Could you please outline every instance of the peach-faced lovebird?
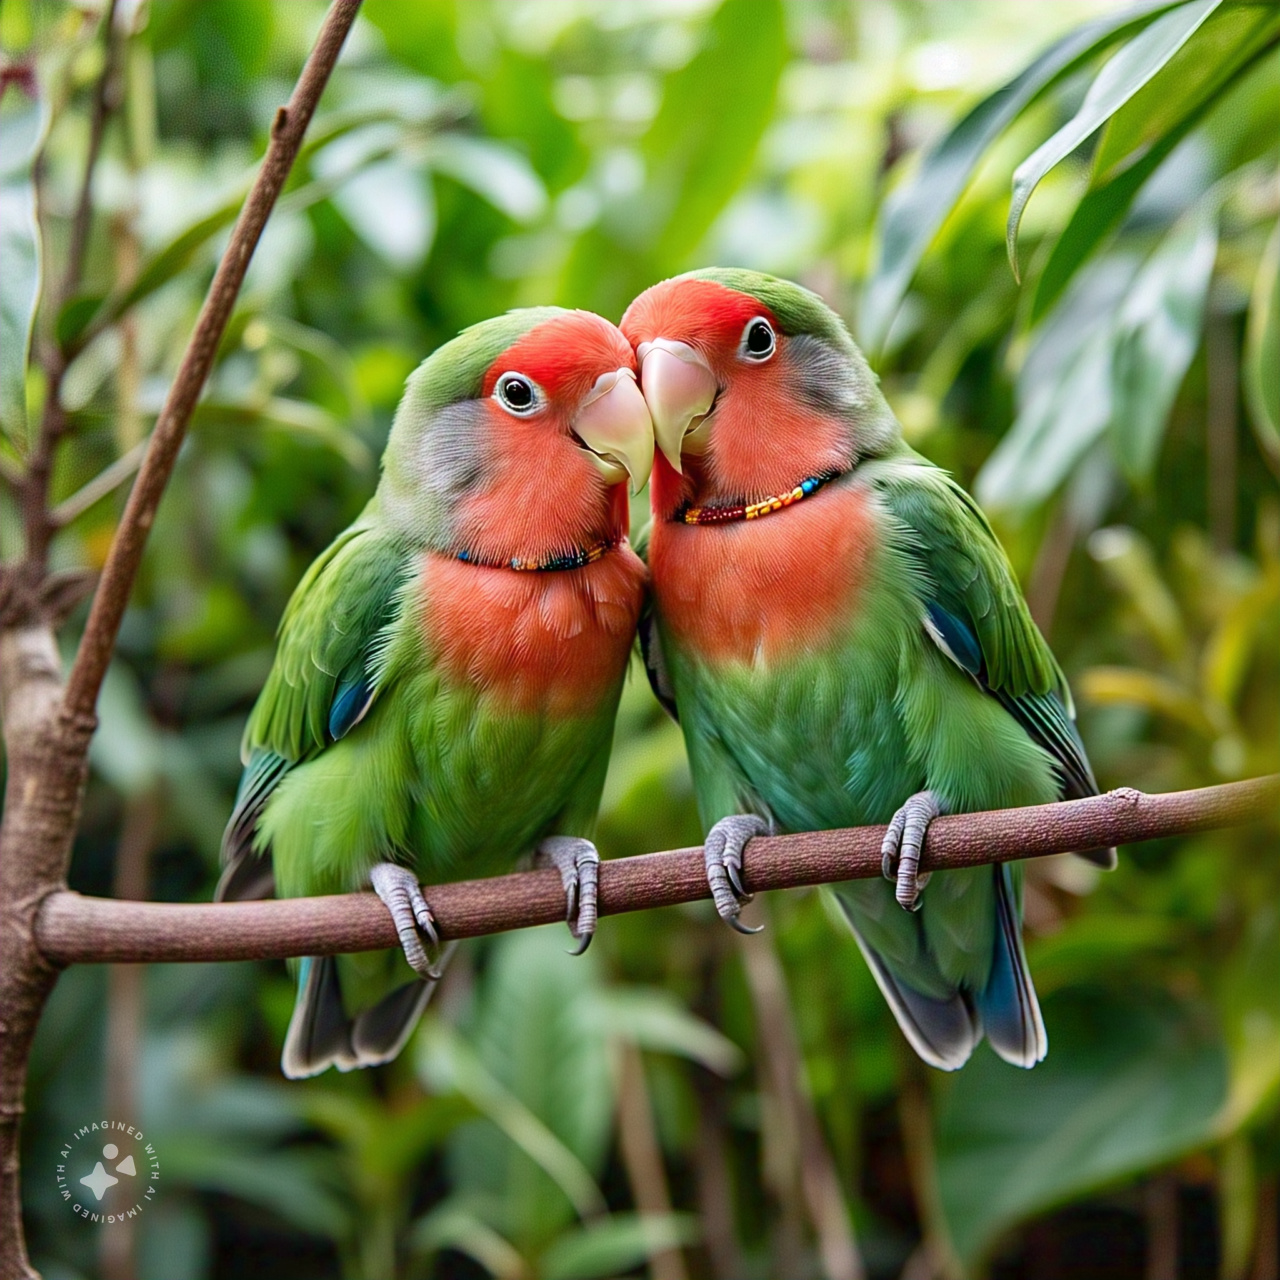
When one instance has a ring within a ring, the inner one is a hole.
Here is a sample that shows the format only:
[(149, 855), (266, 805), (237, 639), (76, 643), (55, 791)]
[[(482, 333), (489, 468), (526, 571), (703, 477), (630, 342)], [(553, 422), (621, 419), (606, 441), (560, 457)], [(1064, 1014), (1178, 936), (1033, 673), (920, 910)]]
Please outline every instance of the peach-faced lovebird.
[(1036, 803), (1096, 793), (1064, 677), (1029, 615), (1003, 550), (976, 504), (949, 476), (909, 448), (875, 378), (838, 317), (815, 295), (793, 284), (746, 270), (712, 269), (658, 283), (630, 304), (621, 326), (635, 347), (660, 453), (654, 466), (649, 560), (655, 609), (641, 625), (651, 680), (682, 725), (704, 825), (707, 874), (719, 914), (738, 925), (743, 849), (752, 835), (886, 823), (882, 880), (841, 883), (835, 894), (907, 1039), (925, 1061), (946, 1070), (962, 1066), (985, 1031), (998, 1054), (1029, 1067), (1046, 1053), (1046, 1034), (1021, 943), (1021, 873), (1016, 864), (945, 872), (923, 898), (919, 854), (928, 824), (935, 815)]
[(394, 918), (403, 951), (301, 961), (298, 994), (281, 1062), (289, 1077), (386, 1062), (402, 1048), (439, 976), (434, 921), (418, 882), (505, 872), (523, 852), (560, 869), (572, 930), (584, 948), (595, 926), (598, 855), (590, 840), (610, 751), (612, 728), (645, 587), (645, 567), (628, 545), (627, 477), (637, 490), (649, 475), (653, 454), (652, 424), (637, 384), (633, 351), (616, 327), (594, 315), (543, 307), (479, 323), (436, 351), (411, 375), (390, 432), (377, 491), (360, 516), (310, 567), (287, 606), (272, 670), (246, 727), (244, 776), (226, 835), (219, 898), (294, 896), (348, 892), (371, 884)]

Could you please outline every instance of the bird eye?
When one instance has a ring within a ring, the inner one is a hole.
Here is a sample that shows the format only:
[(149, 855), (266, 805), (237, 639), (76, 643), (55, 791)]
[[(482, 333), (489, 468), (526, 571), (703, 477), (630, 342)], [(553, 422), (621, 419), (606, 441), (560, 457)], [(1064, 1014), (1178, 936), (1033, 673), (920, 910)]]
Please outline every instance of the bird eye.
[(749, 321), (743, 333), (741, 344), (741, 352), (745, 359), (757, 362), (767, 361), (776, 351), (776, 339), (774, 331), (769, 322), (761, 316)]
[(498, 380), (493, 393), (504, 409), (518, 416), (527, 416), (539, 408), (543, 399), (541, 389), (532, 380), (518, 373), (504, 373)]

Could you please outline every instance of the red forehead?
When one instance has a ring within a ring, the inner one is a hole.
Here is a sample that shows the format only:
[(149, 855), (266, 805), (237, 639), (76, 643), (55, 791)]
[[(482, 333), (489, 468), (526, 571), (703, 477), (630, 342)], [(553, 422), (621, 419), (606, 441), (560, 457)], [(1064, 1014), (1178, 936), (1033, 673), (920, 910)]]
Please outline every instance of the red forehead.
[(494, 361), (487, 371), (483, 384), (483, 395), (490, 395), (499, 376), (505, 372), (520, 372), (537, 382), (552, 400), (575, 400), (588, 390), (601, 374), (621, 368), (635, 368), (634, 355), (630, 345), (618, 328), (603, 318), (588, 312), (572, 311), (555, 317), (528, 331)]
[(663, 282), (648, 289), (631, 304), (621, 321), (622, 331), (634, 345), (660, 337), (687, 342), (710, 355), (735, 351), (748, 321), (759, 316), (765, 316), (777, 327), (775, 318), (769, 308), (756, 298), (711, 280), (678, 278)]

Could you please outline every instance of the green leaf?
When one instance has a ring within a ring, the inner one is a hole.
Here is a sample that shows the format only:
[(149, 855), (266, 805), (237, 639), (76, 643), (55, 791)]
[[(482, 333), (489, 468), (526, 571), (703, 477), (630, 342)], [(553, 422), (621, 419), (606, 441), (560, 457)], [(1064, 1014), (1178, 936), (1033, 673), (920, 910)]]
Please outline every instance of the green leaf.
[(1100, 187), (1142, 158), (1190, 114), (1231, 86), (1244, 67), (1272, 46), (1280, 32), (1280, 11), (1273, 6), (1229, 6), (1214, 14), (1194, 36), (1175, 53), (1166, 66), (1109, 119), (1094, 158), (1091, 187)]
[(1246, 329), (1244, 361), (1244, 387), (1250, 419), (1259, 445), (1275, 467), (1280, 468), (1280, 222), (1277, 222), (1264, 250), (1253, 285)]
[(1017, 275), (1017, 233), (1028, 199), (1044, 176), (1140, 91), (1174, 56), (1220, 5), (1223, 0), (1192, 0), (1160, 16), (1123, 47), (1103, 67), (1091, 85), (1077, 114), (1015, 169), (1010, 210), (1005, 234), (1009, 261)]
[(1137, 255), (1113, 253), (1094, 259), (1081, 271), (1062, 301), (1039, 327), (1017, 380), (1017, 417), (979, 473), (974, 492), (982, 503), (1012, 511), (1026, 511), (1052, 494), (1089, 449), (1103, 435), (1112, 419), (1112, 354), (1114, 317), (1140, 265)]
[(962, 1258), (973, 1264), (1005, 1228), (1050, 1206), (1178, 1156), (1209, 1138), (1227, 1091), (1227, 1061), (1220, 1038), (1197, 1011), (1177, 1004), (1163, 991), (1126, 990), (1123, 994), (1100, 988), (1075, 988), (1049, 996), (1042, 1004), (1051, 1042), (1050, 1055), (1033, 1071), (1020, 1071), (984, 1051), (948, 1084), (938, 1122), (937, 1149), (940, 1196), (951, 1237)]
[(951, 211), (988, 147), (1031, 102), (1058, 80), (1134, 24), (1148, 21), (1168, 4), (1146, 5), (1127, 8), (1075, 30), (1054, 43), (1012, 80), (974, 106), (924, 158), (915, 174), (893, 190), (884, 201), (876, 237), (880, 247), (876, 268), (864, 291), (859, 316), (859, 336), (868, 352), (879, 351), (924, 252)]
[(666, 78), (660, 108), (640, 144), (657, 200), (656, 212), (662, 230), (655, 249), (662, 257), (678, 260), (696, 248), (746, 174), (772, 116), (779, 82), (788, 54), (784, 15), (779, 0), (723, 0), (708, 24), (704, 46), (692, 60)]
[(1120, 464), (1133, 481), (1147, 481), (1153, 469), (1169, 413), (1200, 339), (1204, 309), (1217, 253), (1217, 198), (1211, 195), (1178, 223), (1140, 270), (1117, 316), (1112, 374), (1111, 438)]
[(432, 1253), (448, 1248), (463, 1253), (475, 1260), (498, 1280), (523, 1280), (529, 1273), (518, 1250), (504, 1237), (477, 1214), (466, 1207), (461, 1196), (447, 1199), (421, 1218), (415, 1226), (411, 1240), (416, 1250)]
[(629, 1041), (644, 1049), (675, 1054), (690, 1059), (723, 1076), (728, 1076), (743, 1068), (744, 1057), (740, 1049), (711, 1025), (689, 1013), (671, 994), (656, 988), (614, 987), (602, 990), (594, 1002), (595, 1017), (605, 1035)]
[(688, 1214), (614, 1214), (605, 1220), (585, 1226), (560, 1237), (542, 1255), (540, 1271), (543, 1280), (592, 1280), (632, 1272), (653, 1255), (694, 1243), (699, 1235), (696, 1220)]
[[(4, 263), (0, 279), (0, 430), (11, 440), (26, 436), (26, 370), (33, 323), (41, 289), (40, 236), (36, 214), (33, 166), (48, 126), (48, 111), (44, 99), (21, 99), (21, 106), (5, 110), (0, 120), (0, 262)], [(18, 91), (5, 99), (20, 99)]]
[(435, 1089), (449, 1088), (458, 1091), (527, 1155), (559, 1186), (581, 1217), (605, 1211), (604, 1199), (586, 1167), (546, 1124), (489, 1072), (478, 1055), (456, 1032), (437, 1020), (426, 1024), (420, 1039), (420, 1068), (427, 1082)]
[[(1247, 9), (1230, 9), (1215, 15), (1195, 39), (1182, 48), (1171, 63), (1110, 120), (1100, 144), (1090, 187), (1059, 238), (1035, 286), (1029, 319), (1034, 323), (1047, 313), (1077, 269), (1123, 218), (1139, 189), (1178, 145), (1231, 92), (1273, 46), (1280, 33), (1280, 16)], [(1161, 131), (1144, 128), (1155, 115), (1163, 122)]]

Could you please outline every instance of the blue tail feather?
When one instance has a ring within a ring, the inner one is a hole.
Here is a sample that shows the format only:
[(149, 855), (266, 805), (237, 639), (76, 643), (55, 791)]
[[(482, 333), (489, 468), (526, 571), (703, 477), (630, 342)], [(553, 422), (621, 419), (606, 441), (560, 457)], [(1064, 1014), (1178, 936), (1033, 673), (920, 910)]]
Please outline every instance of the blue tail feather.
[(1014, 1065), (1030, 1068), (1043, 1059), (1047, 1051), (1047, 1036), (1037, 998), (1027, 966), (1022, 943), (1020, 918), (1011, 866), (1001, 865), (993, 868), (996, 900), (996, 926), (991, 974), (977, 1001), (988, 1038), (999, 1056)]

